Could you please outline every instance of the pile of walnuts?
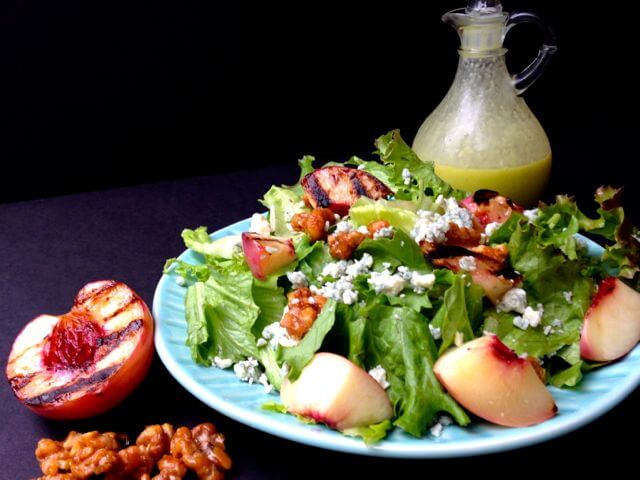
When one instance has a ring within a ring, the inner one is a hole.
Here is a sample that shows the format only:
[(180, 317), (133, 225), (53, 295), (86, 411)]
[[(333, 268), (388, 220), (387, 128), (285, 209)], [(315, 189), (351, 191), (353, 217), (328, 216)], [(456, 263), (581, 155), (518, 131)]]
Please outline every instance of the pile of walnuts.
[(146, 427), (133, 445), (129, 445), (126, 436), (112, 432), (100, 433), (95, 431), (86, 433), (70, 432), (66, 439), (61, 442), (42, 438), (38, 443), (35, 454), (44, 475), (38, 480), (81, 480), (100, 476), (106, 480), (178, 480), (184, 478), (190, 470), (201, 480), (220, 480), (224, 478), (224, 472), (230, 469), (232, 462), (225, 450), (223, 434), (217, 432), (214, 425), (210, 423), (203, 423), (191, 429), (184, 427), (176, 429), (170, 424), (154, 425)]

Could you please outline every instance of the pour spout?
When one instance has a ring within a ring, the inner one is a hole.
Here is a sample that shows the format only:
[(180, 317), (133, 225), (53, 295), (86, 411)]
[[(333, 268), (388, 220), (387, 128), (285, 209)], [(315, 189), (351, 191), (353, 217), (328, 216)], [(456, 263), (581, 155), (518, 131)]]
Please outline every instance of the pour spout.
[(498, 14), (502, 13), (502, 6), (500, 0), (469, 0), (466, 10), (466, 14), (476, 14), (485, 15)]

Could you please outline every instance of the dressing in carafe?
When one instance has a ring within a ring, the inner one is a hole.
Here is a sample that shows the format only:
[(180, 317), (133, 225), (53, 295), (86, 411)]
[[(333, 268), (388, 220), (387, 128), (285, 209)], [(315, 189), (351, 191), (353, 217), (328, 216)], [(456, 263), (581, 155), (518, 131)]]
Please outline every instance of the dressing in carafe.
[[(447, 95), (421, 126), (413, 142), (413, 148), (423, 161), (433, 161), (436, 166), (436, 173), (455, 187), (470, 191), (485, 188), (495, 190), (525, 205), (531, 205), (542, 195), (551, 171), (551, 148), (545, 132), (520, 95), (538, 78), (556, 48), (553, 33), (532, 13), (504, 13), (499, 1), (471, 1), (466, 9), (455, 10), (444, 15), (443, 20), (458, 29), (461, 41), (459, 64), (455, 79)], [(544, 43), (536, 59), (522, 72), (514, 76), (510, 75), (506, 67), (503, 40), (510, 27), (523, 22), (535, 23), (544, 31)]]

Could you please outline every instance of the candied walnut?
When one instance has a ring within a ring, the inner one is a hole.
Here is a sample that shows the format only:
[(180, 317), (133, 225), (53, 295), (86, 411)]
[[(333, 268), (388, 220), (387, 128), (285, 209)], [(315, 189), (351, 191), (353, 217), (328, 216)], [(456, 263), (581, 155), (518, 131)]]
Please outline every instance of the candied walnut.
[(291, 291), (288, 295), (288, 303), (287, 310), (279, 324), (283, 327), (286, 328), (290, 336), (297, 339), (301, 339), (309, 330), (315, 321), (326, 301), (326, 297), (319, 295), (313, 295), (309, 288), (301, 288)]
[(390, 223), (385, 220), (377, 220), (379, 221), (374, 221), (370, 223), (367, 227), (368, 232), (370, 237), (373, 238), (376, 233), (384, 228), (388, 228), (390, 227)]
[(145, 447), (147, 453), (153, 461), (155, 463), (165, 454), (169, 451), (171, 437), (173, 436), (174, 430), (172, 426), (168, 424), (161, 425), (152, 425), (145, 428), (138, 437), (136, 441), (136, 446)]
[(170, 450), (173, 457), (182, 461), (189, 469), (193, 470), (200, 479), (205, 480), (219, 480), (225, 477), (223, 474), (198, 446), (193, 438), (191, 430), (185, 427), (179, 427), (176, 431), (171, 441), (171, 446)]
[(116, 451), (104, 448), (100, 448), (79, 462), (72, 463), (71, 468), (71, 472), (77, 479), (85, 479), (110, 472), (119, 465), (119, 457)]
[(330, 253), (333, 258), (344, 260), (349, 259), (355, 250), (366, 237), (368, 236), (358, 231), (349, 231), (347, 232), (337, 232), (329, 235), (328, 240)]
[(153, 477), (153, 480), (181, 480), (187, 473), (187, 467), (182, 461), (170, 455), (164, 455), (158, 462), (159, 473)]
[(41, 470), (45, 475), (50, 476), (56, 475), (62, 472), (69, 472), (71, 467), (71, 460), (68, 452), (63, 447), (62, 442), (55, 441), (47, 438), (43, 438), (38, 442), (35, 453), (36, 458), (40, 465)]
[(223, 471), (230, 469), (232, 463), (224, 449), (224, 436), (217, 432), (213, 424), (206, 423), (197, 426), (192, 431), (185, 427), (175, 430), (171, 424), (153, 425), (146, 427), (136, 440), (136, 444), (120, 449), (125, 442), (126, 437), (110, 432), (105, 433), (93, 432), (82, 434), (72, 431), (62, 443), (49, 439), (41, 439), (38, 443), (35, 453), (44, 475), (40, 480), (81, 480), (98, 477), (109, 480), (179, 480), (185, 477), (190, 469), (202, 480), (220, 480), (224, 478)]
[(194, 440), (199, 447), (215, 465), (225, 470), (229, 470), (232, 465), (231, 459), (226, 453), (224, 449), (224, 435), (217, 433), (214, 425), (210, 423), (203, 423), (193, 428), (192, 433)]
[(327, 226), (335, 224), (335, 217), (333, 212), (326, 208), (317, 208), (308, 213), (299, 213), (294, 215), (291, 221), (292, 228), (296, 231), (301, 231), (306, 233), (312, 241), (318, 241), (326, 238), (328, 229)]

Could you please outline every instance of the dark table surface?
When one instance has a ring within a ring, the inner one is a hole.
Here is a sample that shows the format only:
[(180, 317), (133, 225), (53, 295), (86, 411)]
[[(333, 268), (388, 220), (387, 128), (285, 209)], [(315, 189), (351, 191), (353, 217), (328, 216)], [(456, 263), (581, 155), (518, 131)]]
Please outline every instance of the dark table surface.
[[(13, 339), (25, 323), (41, 313), (57, 314), (67, 311), (78, 289), (90, 280), (112, 278), (125, 282), (137, 291), (149, 305), (165, 259), (180, 253), (184, 248), (179, 234), (182, 228), (207, 225), (211, 231), (261, 210), (256, 200), (271, 184), (293, 182), (297, 174), (292, 166), (264, 169), (10, 204), (0, 205), (0, 317), (3, 333), (0, 339), (0, 357), (5, 363)], [(163, 422), (191, 425), (212, 420), (227, 436), (228, 450), (234, 461), (232, 479), (306, 478), (379, 478), (435, 475), (443, 473), (502, 474), (518, 476), (539, 471), (545, 474), (588, 470), (605, 461), (613, 474), (624, 471), (624, 465), (637, 465), (637, 441), (633, 440), (640, 425), (639, 394), (638, 390), (612, 411), (580, 430), (540, 445), (509, 452), (476, 458), (422, 461), (390, 460), (347, 455), (299, 445), (252, 429), (227, 418), (201, 403), (180, 387), (156, 357), (150, 374), (134, 394), (116, 409), (96, 418), (75, 422), (53, 422), (38, 417), (17, 403), (6, 381), (0, 389), (0, 478), (9, 480), (34, 478), (39, 470), (32, 451), (40, 437), (63, 438), (69, 430), (112, 430), (136, 434), (147, 424)]]

